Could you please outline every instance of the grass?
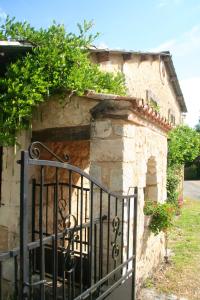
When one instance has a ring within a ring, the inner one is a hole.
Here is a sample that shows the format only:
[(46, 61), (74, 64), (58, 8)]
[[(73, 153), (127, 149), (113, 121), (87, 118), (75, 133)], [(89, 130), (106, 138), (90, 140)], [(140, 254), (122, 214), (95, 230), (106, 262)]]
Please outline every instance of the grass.
[(197, 201), (186, 199), (180, 216), (175, 219), (173, 228), (169, 236), (169, 244), (168, 248), (170, 248), (173, 254), (170, 259), (170, 263), (164, 265), (156, 272), (154, 277), (150, 280), (148, 280), (148, 286), (152, 285), (159, 291), (169, 294), (173, 294), (186, 297), (190, 300), (195, 300), (200, 299), (200, 225), (200, 201)]

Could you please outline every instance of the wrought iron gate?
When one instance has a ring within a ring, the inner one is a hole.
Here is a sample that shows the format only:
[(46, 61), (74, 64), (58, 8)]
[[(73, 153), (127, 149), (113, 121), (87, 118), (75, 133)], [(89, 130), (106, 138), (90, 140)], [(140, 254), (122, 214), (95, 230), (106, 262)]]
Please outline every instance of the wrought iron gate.
[[(78, 168), (65, 162), (40, 143), (33, 143), (28, 151), (21, 152), (21, 184), (20, 223), (20, 248), (0, 255), (0, 300), (3, 300), (3, 286), (2, 271), (4, 263), (8, 258), (14, 258), (14, 298), (22, 300), (43, 299), (77, 300), (82, 299), (112, 299), (112, 292), (127, 281), (131, 281), (131, 299), (135, 299), (136, 238), (137, 228), (137, 188), (134, 188), (134, 195), (123, 196), (112, 193), (93, 178)], [(41, 160), (39, 146), (50, 153), (55, 160)]]

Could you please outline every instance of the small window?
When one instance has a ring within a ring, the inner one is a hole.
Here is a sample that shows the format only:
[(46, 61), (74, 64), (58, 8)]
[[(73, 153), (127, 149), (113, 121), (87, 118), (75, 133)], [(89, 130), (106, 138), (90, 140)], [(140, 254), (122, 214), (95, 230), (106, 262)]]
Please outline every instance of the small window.
[(169, 108), (168, 113), (168, 121), (174, 125), (176, 124), (175, 116)]
[(159, 101), (155, 95), (153, 94), (151, 90), (146, 90), (146, 100), (147, 102), (150, 106), (151, 107), (156, 111), (159, 112), (160, 110)]

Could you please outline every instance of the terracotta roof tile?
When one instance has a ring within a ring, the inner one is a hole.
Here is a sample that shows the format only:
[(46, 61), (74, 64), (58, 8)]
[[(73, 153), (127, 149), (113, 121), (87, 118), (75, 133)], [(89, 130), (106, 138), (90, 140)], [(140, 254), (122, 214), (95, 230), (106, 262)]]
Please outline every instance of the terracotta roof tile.
[(165, 117), (161, 116), (161, 114), (155, 110), (142, 99), (138, 99), (134, 97), (125, 96), (121, 96), (110, 94), (106, 94), (96, 93), (92, 91), (87, 91), (84, 96), (84, 97), (97, 100), (108, 100), (123, 101), (127, 101), (131, 102), (132, 106), (131, 110), (138, 115), (147, 120), (158, 125), (158, 126), (167, 131), (173, 128), (173, 126), (170, 122), (169, 123)]

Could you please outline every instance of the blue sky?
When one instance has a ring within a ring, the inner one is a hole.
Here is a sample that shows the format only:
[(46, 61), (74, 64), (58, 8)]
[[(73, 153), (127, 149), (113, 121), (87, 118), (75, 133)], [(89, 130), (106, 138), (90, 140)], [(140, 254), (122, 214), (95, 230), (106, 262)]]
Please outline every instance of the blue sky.
[(165, 50), (170, 50), (173, 56), (173, 59), (187, 105), (189, 111), (188, 118), (188, 123), (192, 126), (197, 123), (200, 112), (200, 98), (199, 94), (200, 80), (200, 0), (124, 0), (58, 0), (1, 0), (0, 5), (0, 17), (4, 18), (7, 14), (21, 21), (28, 20), (33, 26), (40, 27), (46, 27), (50, 25), (53, 20), (64, 24), (69, 31), (76, 31), (76, 23), (85, 20), (94, 20), (94, 30), (102, 33), (95, 43), (104, 47), (147, 51), (152, 50), (158, 51)]

